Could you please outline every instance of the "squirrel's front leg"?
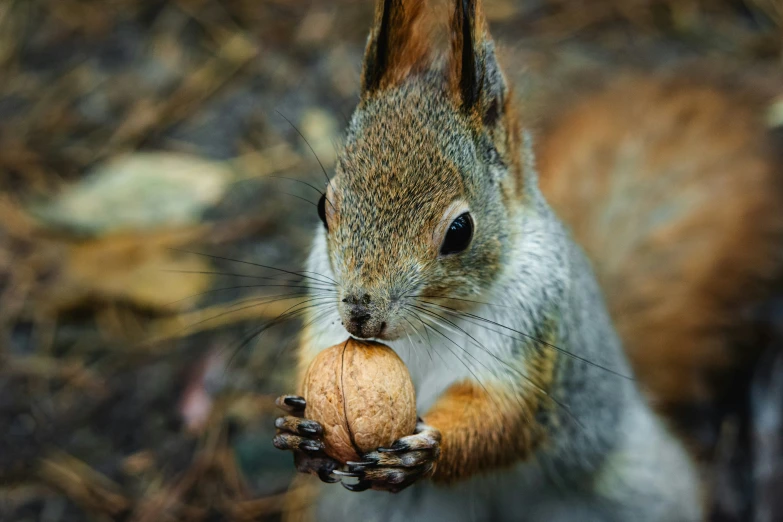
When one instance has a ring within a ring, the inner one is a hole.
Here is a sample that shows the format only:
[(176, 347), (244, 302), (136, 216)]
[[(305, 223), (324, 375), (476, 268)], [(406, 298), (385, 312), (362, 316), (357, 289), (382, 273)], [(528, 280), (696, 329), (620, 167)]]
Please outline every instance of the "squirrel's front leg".
[(466, 380), (451, 386), (417, 425), (416, 433), (398, 440), (388, 448), (382, 448), (364, 455), (361, 462), (349, 463), (347, 472), (334, 471), (339, 475), (359, 478), (358, 484), (344, 486), (354, 491), (372, 489), (398, 492), (423, 478), (432, 477), (434, 481), (449, 482), (466, 478), (473, 474), (512, 464), (530, 455), (540, 440), (542, 431), (535, 420), (535, 413), (540, 403), (540, 391), (535, 389), (515, 390), (505, 384), (493, 386)]

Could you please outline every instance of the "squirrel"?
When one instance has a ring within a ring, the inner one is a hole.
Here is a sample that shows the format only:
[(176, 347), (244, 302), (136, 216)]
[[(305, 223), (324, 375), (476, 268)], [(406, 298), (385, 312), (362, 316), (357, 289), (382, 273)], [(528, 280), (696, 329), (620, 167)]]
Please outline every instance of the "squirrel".
[[(765, 162), (736, 151), (754, 145), (741, 136), (749, 123), (721, 109), (718, 119), (699, 125), (739, 124), (718, 155), (671, 168), (677, 139), (703, 153), (714, 146), (695, 132), (666, 135), (675, 128), (694, 129), (687, 120), (724, 103), (703, 92), (676, 95), (671, 120), (650, 128), (654, 150), (646, 157), (625, 132), (605, 129), (629, 127), (628, 115), (601, 116), (616, 104), (637, 105), (619, 98), (641, 86), (627, 82), (572, 111), (537, 148), (521, 120), (510, 85), (499, 64), (480, 0), (455, 0), (449, 24), (450, 50), (435, 54), (421, 0), (379, 0), (364, 56), (360, 101), (350, 121), (345, 145), (317, 209), (322, 223), (315, 235), (307, 267), (314, 301), (304, 327), (298, 356), (302, 375), (318, 351), (351, 337), (379, 340), (392, 347), (408, 366), (416, 391), (419, 418), (415, 432), (343, 466), (325, 455), (319, 423), (303, 418), (306, 402), (300, 395), (283, 395), (276, 402), (287, 413), (276, 420), (275, 447), (293, 451), (296, 469), (322, 479), (315, 507), (317, 520), (702, 521), (707, 501), (696, 461), (651, 399), (658, 392), (667, 407), (689, 373), (676, 373), (674, 385), (665, 374), (678, 363), (673, 356), (654, 366), (654, 351), (673, 354), (680, 341), (697, 352), (690, 360), (706, 359), (724, 349), (703, 328), (721, 329), (732, 298), (774, 276), (775, 243), (782, 235), (781, 219), (769, 218), (782, 199)], [(672, 86), (643, 88), (641, 104), (660, 101)], [(714, 287), (693, 273), (698, 262), (705, 263), (704, 277), (731, 278)], [(704, 243), (693, 240), (712, 218), (718, 225)], [(700, 197), (720, 198), (705, 215)], [(656, 284), (662, 286), (658, 300), (643, 300)], [(688, 397), (704, 397), (705, 378)], [(734, 151), (746, 162), (720, 162)], [(624, 284), (639, 302), (623, 298)], [(621, 227), (613, 233), (606, 225), (610, 219)], [(638, 118), (655, 108), (636, 109)], [(701, 180), (712, 190), (699, 192)]]

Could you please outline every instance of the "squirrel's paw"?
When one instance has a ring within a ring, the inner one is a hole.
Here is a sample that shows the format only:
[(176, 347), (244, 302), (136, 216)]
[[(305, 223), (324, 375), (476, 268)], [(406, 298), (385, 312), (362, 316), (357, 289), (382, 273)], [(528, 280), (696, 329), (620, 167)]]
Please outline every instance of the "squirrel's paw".
[(396, 493), (406, 488), (418, 480), (432, 475), (440, 455), (440, 432), (418, 420), (415, 434), (398, 439), (388, 448), (383, 448), (364, 454), (361, 462), (348, 462), (348, 472), (335, 470), (334, 475), (357, 478), (358, 482), (354, 484), (341, 483), (344, 487), (352, 491), (364, 491), (369, 489), (390, 491)]
[(275, 424), (278, 432), (272, 442), (279, 449), (293, 451), (295, 465), (298, 471), (316, 475), (323, 481), (329, 483), (340, 481), (331, 475), (340, 464), (326, 455), (324, 451), (324, 444), (321, 439), (323, 432), (322, 426), (318, 422), (302, 418), (306, 405), (305, 400), (301, 397), (289, 395), (283, 395), (276, 400), (276, 405), (290, 414), (276, 419)]

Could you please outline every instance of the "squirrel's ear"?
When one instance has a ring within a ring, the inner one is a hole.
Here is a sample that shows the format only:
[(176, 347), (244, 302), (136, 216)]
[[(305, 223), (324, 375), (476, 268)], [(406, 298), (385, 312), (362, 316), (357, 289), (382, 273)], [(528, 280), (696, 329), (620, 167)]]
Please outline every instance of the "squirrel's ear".
[(456, 0), (456, 5), (451, 21), (450, 30), (451, 34), (450, 83), (458, 102), (466, 113), (478, 113), (484, 125), (488, 127), (493, 127), (503, 113), (507, 91), (506, 82), (496, 58), (494, 43), (490, 35), (480, 0)]
[(362, 79), (362, 94), (365, 95), (400, 82), (410, 74), (423, 68), (426, 64), (429, 53), (428, 35), (422, 26), (422, 15), (424, 0), (376, 0), (375, 18), (368, 40), (365, 52)]

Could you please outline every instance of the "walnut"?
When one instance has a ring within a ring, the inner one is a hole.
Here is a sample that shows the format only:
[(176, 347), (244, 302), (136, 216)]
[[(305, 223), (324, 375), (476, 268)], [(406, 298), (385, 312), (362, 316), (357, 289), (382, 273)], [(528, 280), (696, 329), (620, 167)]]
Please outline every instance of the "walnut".
[(349, 339), (319, 353), (309, 367), (305, 380), (304, 394), (306, 401), (305, 417), (317, 421), (323, 426), (326, 454), (343, 463), (359, 460), (361, 454), (382, 447), (387, 447), (399, 438), (413, 433), (417, 422), (415, 392), (407, 367), (392, 349), (380, 343)]

